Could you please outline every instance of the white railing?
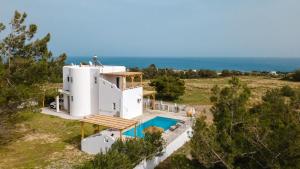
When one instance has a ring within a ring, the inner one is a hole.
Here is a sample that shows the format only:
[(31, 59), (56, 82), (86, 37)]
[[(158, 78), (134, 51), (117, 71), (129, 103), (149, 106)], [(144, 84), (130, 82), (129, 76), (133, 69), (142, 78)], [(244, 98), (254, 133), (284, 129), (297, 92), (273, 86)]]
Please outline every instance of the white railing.
[[(106, 84), (110, 85), (113, 89), (114, 88), (119, 91), (121, 92), (121, 90), (115, 85), (117, 84), (112, 83), (109, 81), (101, 77), (99, 78), (99, 82), (103, 81), (102, 82), (104, 85), (108, 85)], [(104, 82), (105, 83), (103, 83), (103, 82)]]
[[(114, 115), (118, 114), (117, 110), (112, 110), (109, 106), (108, 108), (106, 102), (110, 102), (107, 99), (111, 100), (111, 104), (114, 102), (118, 103), (122, 96), (122, 91), (113, 83), (101, 77), (99, 79), (99, 83), (101, 92), (99, 98), (99, 104), (103, 104), (103, 101), (105, 106), (99, 106), (100, 109), (98, 110), (101, 112), (106, 112), (110, 114), (110, 115)], [(119, 104), (115, 106), (120, 106), (120, 104)], [(105, 98), (108, 97), (110, 98)], [(116, 109), (118, 109), (117, 107)]]
[(179, 112), (186, 111), (187, 106), (185, 105), (174, 103), (159, 101), (155, 101), (154, 106), (154, 109), (153, 106), (153, 101), (155, 100), (150, 99), (146, 99), (146, 97), (143, 102), (143, 105), (145, 109), (151, 109), (164, 111), (173, 112)]

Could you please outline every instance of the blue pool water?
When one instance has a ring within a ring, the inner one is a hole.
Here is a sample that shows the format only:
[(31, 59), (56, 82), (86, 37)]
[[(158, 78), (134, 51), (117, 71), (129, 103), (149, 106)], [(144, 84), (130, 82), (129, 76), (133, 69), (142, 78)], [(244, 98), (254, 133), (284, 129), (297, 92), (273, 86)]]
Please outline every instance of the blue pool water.
[[(176, 124), (178, 120), (170, 118), (162, 117), (158, 116), (154, 118), (138, 125), (136, 129), (137, 138), (138, 137), (143, 138), (144, 136), (144, 132), (143, 134), (144, 129), (149, 127), (152, 126), (160, 127), (160, 128), (164, 129), (164, 131), (168, 130), (170, 127)], [(134, 128), (131, 129), (123, 133), (123, 135), (130, 136), (134, 137)]]

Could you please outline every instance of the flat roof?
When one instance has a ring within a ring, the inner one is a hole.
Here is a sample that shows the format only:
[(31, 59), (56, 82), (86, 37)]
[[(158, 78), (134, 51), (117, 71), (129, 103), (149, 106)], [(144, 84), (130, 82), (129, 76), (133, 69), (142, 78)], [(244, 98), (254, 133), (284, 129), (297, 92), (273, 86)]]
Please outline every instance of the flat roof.
[(118, 117), (114, 117), (106, 115), (93, 115), (91, 116), (90, 116), (80, 120), (82, 122), (99, 125), (107, 127), (116, 129), (123, 130), (127, 128), (131, 127), (137, 124), (138, 122), (134, 120), (131, 120)]
[(112, 72), (108, 73), (101, 73), (105, 75), (122, 76), (129, 76), (142, 75), (142, 72)]
[(66, 65), (62, 67), (75, 68), (98, 68), (96, 69), (103, 68), (123, 68), (126, 66), (118, 65), (101, 65), (103, 66), (98, 65), (94, 66), (96, 65)]

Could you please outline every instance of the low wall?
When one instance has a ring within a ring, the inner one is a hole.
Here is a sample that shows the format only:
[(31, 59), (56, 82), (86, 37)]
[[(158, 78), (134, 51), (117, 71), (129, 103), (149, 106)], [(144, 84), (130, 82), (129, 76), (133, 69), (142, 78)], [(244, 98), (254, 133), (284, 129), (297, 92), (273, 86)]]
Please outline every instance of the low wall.
[(179, 136), (166, 146), (164, 153), (162, 156), (157, 156), (150, 160), (144, 160), (133, 169), (154, 169), (159, 163), (163, 161), (168, 157), (175, 151), (179, 149), (181, 147), (187, 142), (190, 140), (190, 137), (192, 129), (193, 128), (189, 127), (181, 134)]
[(83, 139), (81, 142), (81, 150), (89, 154), (97, 154), (101, 152), (106, 153), (107, 149), (108, 151), (112, 145), (115, 141), (115, 139), (108, 135), (106, 135), (102, 133), (98, 133), (93, 135), (92, 135)]

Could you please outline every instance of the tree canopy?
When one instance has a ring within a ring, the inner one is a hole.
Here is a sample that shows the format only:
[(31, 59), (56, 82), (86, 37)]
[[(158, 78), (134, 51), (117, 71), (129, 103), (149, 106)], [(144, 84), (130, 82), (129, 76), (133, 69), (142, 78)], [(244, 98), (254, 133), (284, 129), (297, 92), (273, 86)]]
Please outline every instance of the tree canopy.
[(106, 153), (100, 153), (91, 160), (81, 165), (77, 166), (78, 169), (88, 169), (92, 168), (97, 169), (131, 169), (138, 165), (142, 160), (147, 159), (151, 159), (155, 156), (163, 155), (163, 150), (165, 145), (165, 141), (163, 140), (161, 132), (155, 132), (153, 133), (145, 132), (145, 137), (143, 138), (132, 139), (128, 139), (124, 141), (118, 139)]
[(293, 75), (294, 76), (292, 76), (294, 81), (300, 81), (300, 69), (299, 69), (295, 71)]
[(244, 169), (265, 168), (269, 169), (278, 168), (290, 169), (295, 168), (300, 168), (300, 123), (299, 108), (294, 103), (299, 101), (298, 94), (291, 94), (290, 88), (277, 89), (269, 90), (262, 99), (261, 103), (255, 106), (251, 107), (247, 104), (251, 93), (248, 87), (244, 85), (236, 78), (232, 78), (229, 86), (222, 89), (216, 87), (212, 90), (214, 94), (211, 99), (214, 104), (211, 110), (213, 114), (214, 120), (214, 124), (207, 124), (204, 117), (197, 118), (194, 127), (194, 134), (191, 141), (192, 153), (193, 158), (206, 168), (242, 168)]
[(166, 76), (159, 76), (152, 80), (151, 79), (150, 86), (153, 86), (157, 92), (157, 98), (160, 99), (168, 101), (173, 101), (178, 99), (178, 98), (184, 94), (185, 90), (185, 82), (182, 80), (176, 77), (172, 76), (168, 76), (164, 75)]
[(9, 25), (10, 29), (6, 30), (6, 26), (2, 23), (0, 23), (0, 33), (5, 36), (0, 41), (0, 111), (11, 112), (16, 111), (16, 107), (22, 103), (26, 102), (30, 99), (37, 99), (41, 92), (41, 84), (52, 82), (60, 82), (62, 77), (62, 67), (66, 58), (66, 54), (63, 54), (58, 57), (53, 57), (51, 51), (48, 50), (48, 44), (50, 40), (50, 33), (41, 38), (36, 38), (35, 36), (38, 30), (37, 25), (33, 24), (26, 25), (27, 14), (16, 11)]

